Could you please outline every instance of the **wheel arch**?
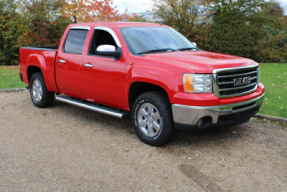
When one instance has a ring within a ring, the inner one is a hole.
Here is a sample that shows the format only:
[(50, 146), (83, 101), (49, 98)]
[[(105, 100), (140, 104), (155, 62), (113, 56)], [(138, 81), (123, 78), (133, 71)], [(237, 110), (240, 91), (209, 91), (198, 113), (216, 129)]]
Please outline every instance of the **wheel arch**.
[(43, 75), (42, 69), (40, 67), (32, 65), (29, 65), (27, 69), (27, 75), (29, 84), (30, 86), (30, 82), (32, 75), (38, 72), (41, 72)]
[(136, 81), (132, 83), (131, 83), (129, 87), (128, 96), (128, 105), (130, 110), (131, 110), (134, 103), (134, 102), (138, 96), (142, 94), (147, 92), (156, 91), (164, 93), (167, 97), (169, 100), (169, 96), (168, 91), (165, 90), (168, 88), (164, 88), (164, 86), (157, 84), (141, 81)]

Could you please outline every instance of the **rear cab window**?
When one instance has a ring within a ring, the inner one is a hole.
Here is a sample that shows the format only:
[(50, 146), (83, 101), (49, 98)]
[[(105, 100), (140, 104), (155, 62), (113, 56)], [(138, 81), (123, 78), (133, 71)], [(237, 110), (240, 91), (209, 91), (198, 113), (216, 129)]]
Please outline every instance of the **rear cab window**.
[(83, 51), (84, 46), (87, 35), (89, 31), (87, 30), (75, 29), (71, 29), (68, 34), (64, 45), (63, 48), (63, 52), (66, 53), (77, 54), (81, 55)]

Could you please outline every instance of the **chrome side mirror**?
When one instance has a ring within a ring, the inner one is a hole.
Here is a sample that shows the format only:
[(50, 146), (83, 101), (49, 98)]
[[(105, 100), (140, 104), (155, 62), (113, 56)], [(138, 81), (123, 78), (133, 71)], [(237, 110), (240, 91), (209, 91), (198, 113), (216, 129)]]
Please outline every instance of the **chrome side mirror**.
[(116, 51), (116, 47), (112, 45), (101, 45), (97, 47), (96, 51), (99, 52), (112, 52)]
[(120, 48), (119, 47), (116, 51), (116, 47), (112, 45), (101, 45), (97, 47), (95, 54), (98, 55), (104, 56), (113, 57), (116, 59), (114, 60), (119, 60), (121, 58), (122, 54), (122, 52)]
[(197, 47), (197, 44), (194, 42), (190, 42), (196, 47)]

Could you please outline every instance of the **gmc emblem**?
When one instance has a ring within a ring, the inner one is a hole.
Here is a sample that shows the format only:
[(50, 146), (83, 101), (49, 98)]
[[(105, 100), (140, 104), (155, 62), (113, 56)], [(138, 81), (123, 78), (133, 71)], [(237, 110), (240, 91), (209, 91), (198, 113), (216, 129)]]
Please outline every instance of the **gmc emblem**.
[(249, 75), (248, 77), (240, 78), (235, 78), (234, 80), (234, 84), (233, 82), (234, 86), (238, 86), (250, 84), (251, 82), (250, 78), (251, 78)]

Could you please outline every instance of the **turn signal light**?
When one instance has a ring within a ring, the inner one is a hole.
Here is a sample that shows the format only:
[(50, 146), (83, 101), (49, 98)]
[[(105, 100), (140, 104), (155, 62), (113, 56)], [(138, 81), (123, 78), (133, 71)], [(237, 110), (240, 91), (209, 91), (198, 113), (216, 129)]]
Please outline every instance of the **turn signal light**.
[(191, 74), (184, 74), (184, 82), (185, 92), (190, 92), (190, 93), (194, 92), (193, 77)]
[(184, 74), (183, 77), (184, 91), (188, 93), (211, 93), (212, 91), (212, 85), (213, 81), (212, 76), (211, 74)]

